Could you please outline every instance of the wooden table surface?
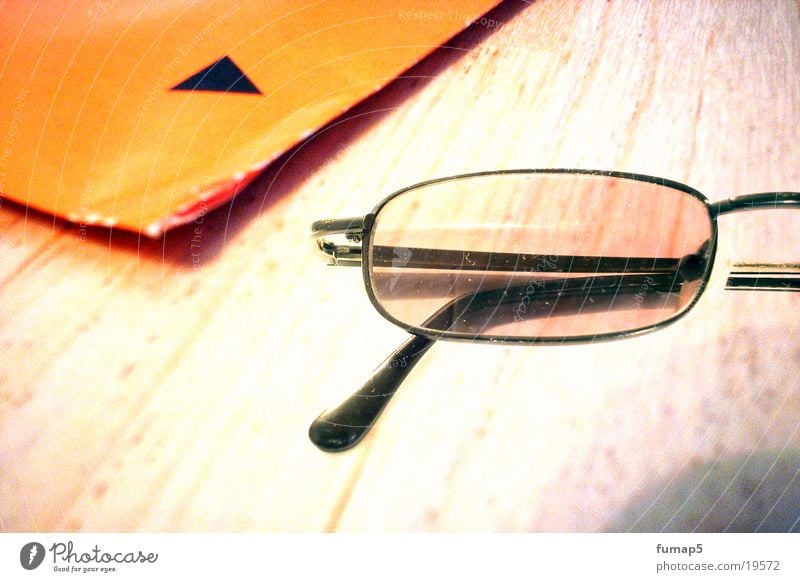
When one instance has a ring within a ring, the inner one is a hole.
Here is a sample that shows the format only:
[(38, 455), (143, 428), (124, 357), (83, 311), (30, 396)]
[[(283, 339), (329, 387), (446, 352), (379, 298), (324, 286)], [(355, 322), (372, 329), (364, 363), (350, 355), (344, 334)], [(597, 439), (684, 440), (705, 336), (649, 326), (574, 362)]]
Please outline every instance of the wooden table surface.
[(526, 167), (577, 167), (640, 172), (688, 183), (714, 200), (751, 192), (800, 189), (800, 4), (795, 1), (507, 1), (478, 24), (283, 158), (230, 204), (158, 240), (97, 228), (84, 237), (77, 227), (4, 200), (0, 209), (0, 524), (3, 531), (347, 531), (799, 530), (800, 506), (800, 296), (790, 293), (724, 291), (730, 261), (800, 260), (800, 212), (790, 210), (747, 213), (721, 218), (719, 261), (710, 287), (692, 313), (663, 331), (624, 341), (568, 347), (521, 347), (439, 342), (422, 358), (365, 442), (343, 454), (320, 453), (307, 439), (308, 426), (318, 413), (354, 390), (406, 335), (371, 308), (358, 270), (325, 267), (312, 250), (308, 232), (312, 220), (364, 214), (388, 192), (425, 179), (465, 172)]

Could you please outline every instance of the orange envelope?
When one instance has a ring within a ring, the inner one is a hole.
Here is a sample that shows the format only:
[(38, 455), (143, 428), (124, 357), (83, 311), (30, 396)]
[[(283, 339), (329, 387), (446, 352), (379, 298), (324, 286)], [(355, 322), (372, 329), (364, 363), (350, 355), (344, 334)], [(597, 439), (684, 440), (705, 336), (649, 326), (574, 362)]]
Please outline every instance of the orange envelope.
[(39, 3), (11, 2), (0, 9), (0, 80), (0, 192), (6, 197), (78, 223), (122, 227), (155, 236), (226, 201), (278, 155), (392, 79), (495, 5), (498, 0), (402, 0), (398, 1), (284, 0), (277, 2), (159, 2), (103, 0), (78, 0), (69, 4), (48, 0)]

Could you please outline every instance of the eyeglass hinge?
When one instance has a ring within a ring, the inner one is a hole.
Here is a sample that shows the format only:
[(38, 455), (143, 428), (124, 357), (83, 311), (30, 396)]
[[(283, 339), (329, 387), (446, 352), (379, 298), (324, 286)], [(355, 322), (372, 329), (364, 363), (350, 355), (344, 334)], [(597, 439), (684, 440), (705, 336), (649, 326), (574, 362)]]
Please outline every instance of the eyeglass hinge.
[(344, 241), (356, 243), (361, 243), (364, 236), (364, 217), (355, 217), (357, 218), (331, 219), (314, 222), (312, 226), (312, 236), (318, 250), (327, 260), (328, 265), (339, 266), (360, 266), (362, 253), (361, 244), (340, 244)]
[(361, 246), (347, 245), (338, 245), (326, 239), (317, 239), (318, 250), (328, 259), (328, 265), (335, 266), (361, 266)]

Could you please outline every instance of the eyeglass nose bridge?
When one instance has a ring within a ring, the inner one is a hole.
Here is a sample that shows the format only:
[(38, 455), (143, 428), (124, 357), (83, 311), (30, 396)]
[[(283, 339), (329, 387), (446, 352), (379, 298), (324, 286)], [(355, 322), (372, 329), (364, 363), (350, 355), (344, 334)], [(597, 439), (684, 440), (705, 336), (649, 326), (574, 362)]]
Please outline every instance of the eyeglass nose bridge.
[(743, 195), (712, 203), (710, 205), (712, 217), (717, 217), (726, 214), (736, 212), (766, 209), (791, 208), (800, 208), (800, 192), (780, 191), (782, 192), (772, 192), (758, 193)]
[[(729, 290), (800, 291), (800, 262), (784, 263), (748, 262), (735, 262), (730, 266), (726, 287)], [(800, 208), (800, 192), (767, 192), (739, 196), (710, 204), (711, 213), (713, 217), (738, 212), (769, 209)]]

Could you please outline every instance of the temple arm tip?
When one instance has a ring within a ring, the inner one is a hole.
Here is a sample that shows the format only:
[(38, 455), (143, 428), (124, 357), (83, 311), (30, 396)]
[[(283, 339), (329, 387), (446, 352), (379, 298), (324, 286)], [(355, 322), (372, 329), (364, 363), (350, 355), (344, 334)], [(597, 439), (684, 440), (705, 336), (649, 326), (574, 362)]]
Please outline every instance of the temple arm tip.
[(325, 452), (340, 452), (355, 446), (373, 426), (401, 383), (416, 363), (432, 344), (434, 340), (414, 335), (405, 342), (377, 368), (361, 389), (349, 397), (337, 407), (324, 412), (313, 421), (309, 428), (309, 437), (313, 444)]
[(326, 419), (327, 410), (313, 421), (309, 428), (308, 434), (310, 439), (315, 446), (325, 452), (339, 452), (344, 451), (356, 445), (365, 435), (368, 431), (370, 427), (356, 427), (337, 424)]

